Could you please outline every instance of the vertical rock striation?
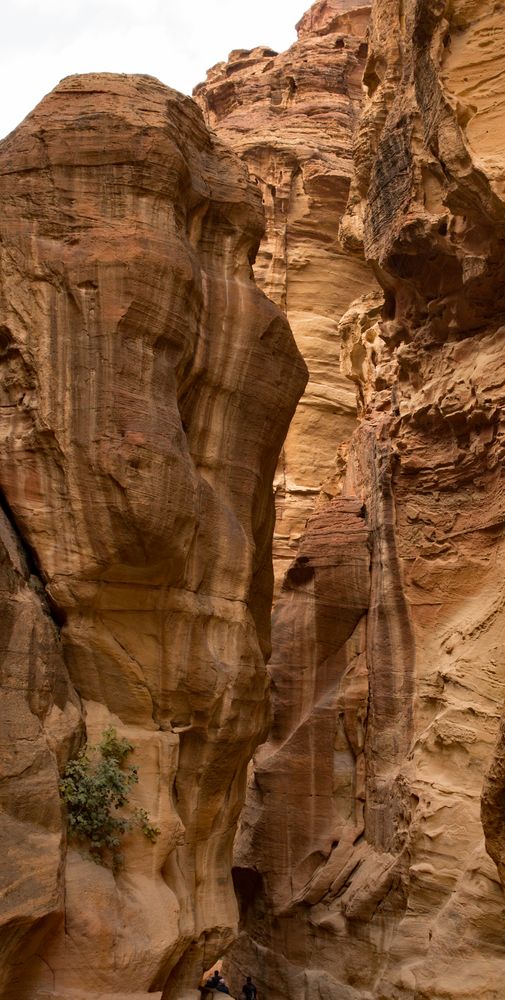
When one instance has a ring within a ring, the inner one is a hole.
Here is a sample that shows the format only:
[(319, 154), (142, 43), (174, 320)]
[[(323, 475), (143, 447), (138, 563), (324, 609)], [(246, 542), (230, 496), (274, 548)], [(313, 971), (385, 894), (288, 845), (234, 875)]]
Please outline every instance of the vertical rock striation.
[(300, 534), (326, 480), (334, 478), (338, 445), (349, 438), (356, 421), (355, 393), (339, 369), (340, 341), (337, 322), (354, 299), (372, 286), (371, 272), (359, 256), (350, 256), (338, 240), (338, 225), (346, 204), (352, 172), (352, 143), (362, 101), (362, 76), (366, 54), (365, 34), (370, 12), (365, 0), (321, 0), (299, 21), (297, 43), (280, 55), (265, 47), (231, 52), (228, 62), (219, 64), (209, 71), (207, 80), (193, 92), (213, 130), (242, 156), (262, 193), (267, 226), (255, 265), (256, 279), (265, 292), (285, 310), (297, 342), (310, 370), (309, 384), (291, 425), (276, 474), (276, 530), (274, 538), (274, 568), (278, 592), (285, 572), (297, 551)]
[[(146, 995), (180, 998), (196, 987), (200, 973), (233, 938), (237, 914), (230, 876), (232, 839), (242, 801), (248, 760), (265, 726), (265, 696), (271, 591), (272, 479), (282, 441), (307, 376), (282, 312), (255, 287), (250, 266), (263, 231), (260, 198), (237, 157), (210, 136), (194, 103), (148, 77), (88, 75), (65, 79), (0, 146), (0, 358), (3, 396), (0, 414), (0, 484), (11, 521), (1, 527), (2, 654), (6, 751), (2, 830), (9, 867), (0, 916), (11, 952), (3, 996), (53, 998)], [(82, 737), (82, 718), (91, 743), (110, 725), (132, 742), (139, 779), (131, 804), (145, 808), (162, 831), (154, 846), (132, 832), (125, 841), (125, 867), (115, 876), (72, 843), (66, 852), (57, 787), (58, 771)], [(21, 540), (38, 571), (35, 585), (15, 539)]]
[(245, 929), (232, 957), (237, 975), (251, 970), (268, 1000), (327, 1000), (503, 1000), (505, 971), (503, 795), (505, 790), (505, 732), (503, 723), (505, 628), (502, 558), (505, 548), (505, 495), (503, 478), (505, 381), (505, 150), (503, 146), (505, 23), (500, 5), (484, 0), (454, 5), (430, 0), (379, 2), (374, 5), (365, 80), (368, 97), (356, 144), (355, 176), (340, 238), (349, 251), (364, 249), (385, 291), (382, 310), (376, 298), (353, 305), (342, 319), (343, 369), (358, 385), (359, 425), (350, 443), (347, 467), (327, 518), (317, 515), (310, 521), (275, 614), (272, 670), (275, 714), (268, 742), (260, 750), (238, 841), (236, 878)]

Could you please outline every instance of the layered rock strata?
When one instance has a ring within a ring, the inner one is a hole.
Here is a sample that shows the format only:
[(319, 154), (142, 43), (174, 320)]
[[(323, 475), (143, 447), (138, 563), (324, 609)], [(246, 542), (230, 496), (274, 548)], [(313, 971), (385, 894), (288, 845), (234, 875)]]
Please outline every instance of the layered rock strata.
[[(0, 481), (6, 515), (0, 523), (3, 696), (2, 856), (8, 858), (0, 915), (4, 930), (3, 997), (56, 999), (157, 995), (169, 1000), (186, 996), (236, 932), (236, 906), (230, 878), (232, 841), (243, 797), (247, 762), (266, 724), (265, 694), (271, 593), (272, 479), (282, 441), (307, 375), (283, 314), (256, 288), (250, 266), (262, 234), (261, 198), (239, 159), (210, 135), (195, 104), (149, 77), (88, 75), (65, 79), (0, 146), (0, 362), (3, 374), (0, 419)], [(65, 842), (65, 823), (58, 795), (58, 773), (84, 736), (95, 743), (110, 724), (133, 744), (139, 779), (131, 804), (145, 808), (162, 833), (152, 846), (137, 832), (125, 837), (123, 869), (117, 874), (93, 863), (85, 849)]]
[(298, 24), (298, 41), (281, 55), (265, 47), (231, 52), (228, 62), (211, 68), (206, 81), (193, 92), (213, 130), (242, 156), (261, 191), (266, 215), (266, 228), (254, 269), (260, 287), (286, 311), (299, 347), (307, 363), (311, 376), (283, 448), (276, 476), (276, 528), (274, 544), (274, 566), (278, 593), (284, 575), (297, 550), (299, 537), (319, 495), (323, 481), (334, 476), (338, 445), (349, 438), (356, 422), (355, 392), (339, 371), (340, 342), (337, 323), (354, 298), (371, 287), (372, 275), (364, 261), (344, 251), (338, 237), (338, 224), (346, 204), (352, 172), (352, 144), (363, 96), (361, 81), (366, 57), (365, 39), (370, 7), (362, 0), (319, 0)]
[(395, 0), (374, 5), (365, 80), (368, 98), (356, 145), (356, 174), (342, 237), (349, 251), (364, 249), (384, 287), (385, 304), (364, 300), (352, 307), (341, 322), (345, 371), (359, 386), (360, 426), (351, 440), (347, 467), (329, 510), (312, 518), (275, 613), (273, 633), (274, 722), (268, 742), (260, 749), (237, 849), (236, 883), (241, 901), (244, 930), (233, 957), (237, 981), (246, 970), (256, 976), (261, 996), (298, 1000), (475, 1000), (503, 1000), (505, 975), (504, 839), (505, 739), (503, 723), (505, 628), (502, 556), (505, 552), (504, 425), (505, 150), (503, 146), (505, 24), (501, 7), (487, 0), (458, 4)]

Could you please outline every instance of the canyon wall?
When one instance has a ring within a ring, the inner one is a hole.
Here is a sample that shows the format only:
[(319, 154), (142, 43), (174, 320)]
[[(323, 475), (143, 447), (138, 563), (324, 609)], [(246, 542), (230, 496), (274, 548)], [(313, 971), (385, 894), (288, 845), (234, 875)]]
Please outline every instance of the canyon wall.
[[(0, 560), (2, 724), (1, 829), (4, 883), (0, 907), (3, 997), (15, 1000), (163, 996), (164, 1000), (193, 996), (201, 974), (234, 937), (237, 915), (230, 874), (233, 837), (244, 794), (247, 764), (267, 722), (265, 655), (269, 652), (272, 583), (273, 473), (289, 422), (307, 375), (283, 313), (256, 288), (250, 267), (263, 230), (260, 196), (239, 159), (208, 133), (197, 105), (147, 76), (90, 75), (65, 79), (0, 146), (0, 360), (2, 376), (0, 419)], [(93, 862), (84, 844), (67, 840), (57, 778), (85, 737), (95, 744), (110, 724), (133, 744), (139, 779), (130, 803), (145, 809), (162, 832), (152, 845), (137, 830), (124, 837), (124, 866), (117, 872)]]
[(338, 225), (346, 205), (352, 173), (352, 145), (363, 97), (361, 81), (366, 57), (365, 35), (371, 9), (364, 0), (321, 0), (299, 21), (297, 42), (281, 55), (265, 47), (231, 52), (228, 62), (216, 65), (194, 92), (210, 127), (242, 156), (261, 192), (267, 225), (254, 268), (256, 279), (267, 295), (284, 309), (309, 370), (309, 381), (284, 444), (275, 479), (276, 525), (274, 540), (274, 566), (277, 596), (287, 568), (297, 552), (300, 535), (326, 481), (334, 478), (339, 444), (349, 439), (356, 422), (355, 390), (339, 369), (340, 344), (338, 321), (354, 299), (374, 284), (370, 269), (359, 256), (346, 253), (338, 239)]
[(442, 0), (377, 0), (372, 11), (369, 54), (364, 79), (368, 97), (355, 145), (355, 175), (340, 240), (349, 253), (364, 253), (383, 286), (384, 303), (375, 294), (352, 305), (340, 322), (343, 370), (358, 386), (359, 423), (349, 445), (347, 465), (309, 521), (274, 613), (271, 669), (274, 712), (269, 740), (258, 750), (235, 852), (235, 879), (242, 912), (242, 934), (230, 960), (230, 975), (237, 984), (247, 972), (256, 978), (261, 999), (285, 1000), (502, 1000), (505, 995), (505, 840), (503, 829), (505, 782), (505, 727), (502, 716), (505, 687), (505, 494), (503, 477), (505, 380), (505, 146), (504, 21), (502, 5), (480, 0), (451, 4)]
[[(485, 0), (377, 0), (372, 12), (364, 113), (355, 140), (354, 180), (338, 236), (351, 176), (351, 141), (358, 111), (367, 9), (349, 0), (320, 0), (299, 23), (299, 41), (281, 57), (267, 49), (234, 52), (196, 92), (219, 139), (209, 133), (195, 104), (148, 77), (69, 77), (0, 146), (0, 588), (2, 892), (0, 989), (3, 1000), (107, 1000), (194, 997), (199, 975), (233, 941), (238, 917), (230, 877), (233, 837), (244, 794), (248, 759), (267, 728), (265, 657), (270, 647), (272, 480), (285, 433), (306, 375), (280, 306), (286, 310), (309, 363), (312, 385), (295, 421), (277, 475), (279, 577), (287, 569), (272, 623), (272, 719), (269, 735), (257, 752), (235, 848), (234, 877), (243, 928), (227, 965), (235, 987), (252, 973), (262, 1000), (501, 1000), (505, 994), (505, 835), (504, 525), (505, 279), (504, 19), (501, 5)], [(129, 832), (121, 871), (95, 865), (83, 844), (67, 841), (57, 779), (85, 737), (95, 743), (109, 724), (132, 742), (140, 779), (131, 797), (162, 830), (154, 845)], [(257, 277), (279, 305), (257, 291), (251, 271), (258, 245)], [(240, 151), (257, 183), (248, 180), (246, 167), (220, 138)], [(268, 221), (263, 241), (262, 197)]]

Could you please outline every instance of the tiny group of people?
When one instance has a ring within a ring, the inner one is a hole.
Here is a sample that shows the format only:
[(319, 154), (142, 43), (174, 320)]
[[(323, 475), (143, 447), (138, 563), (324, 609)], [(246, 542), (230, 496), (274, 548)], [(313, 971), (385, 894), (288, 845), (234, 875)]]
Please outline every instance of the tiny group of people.
[[(214, 990), (229, 995), (230, 991), (224, 979), (217, 969), (215, 970), (211, 977), (205, 982), (205, 988)], [(257, 992), (256, 987), (252, 981), (251, 977), (247, 975), (246, 981), (242, 987), (241, 996), (244, 1000), (257, 1000)]]

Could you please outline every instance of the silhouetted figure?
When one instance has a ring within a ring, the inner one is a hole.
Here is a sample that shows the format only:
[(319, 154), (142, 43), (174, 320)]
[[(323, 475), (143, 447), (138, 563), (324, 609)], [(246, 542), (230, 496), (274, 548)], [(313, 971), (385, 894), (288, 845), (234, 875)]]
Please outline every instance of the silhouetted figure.
[(217, 970), (215, 970), (211, 977), (204, 984), (206, 989), (210, 989), (230, 995), (229, 994), (229, 990), (223, 978)]
[(242, 993), (245, 999), (246, 1000), (256, 1000), (257, 994), (257, 990), (250, 976), (246, 976), (246, 982), (242, 988)]

